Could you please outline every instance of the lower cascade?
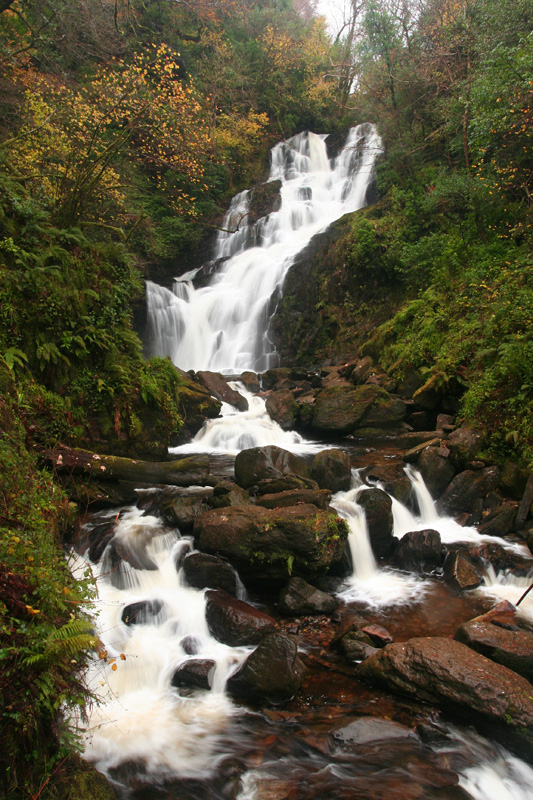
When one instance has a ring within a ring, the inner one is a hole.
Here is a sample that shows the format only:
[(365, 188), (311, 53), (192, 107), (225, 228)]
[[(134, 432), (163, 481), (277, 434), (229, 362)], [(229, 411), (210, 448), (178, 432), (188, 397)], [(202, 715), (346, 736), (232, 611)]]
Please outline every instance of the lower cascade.
[[(384, 408), (386, 436), (365, 439), (361, 427), (331, 419), (331, 408), (318, 412), (320, 390), (357, 394), (338, 369), (312, 396), (312, 380), (295, 387), (281, 376), (282, 391), (292, 392), (297, 424), (291, 425), (268, 409), (272, 388), (245, 388), (243, 371), (264, 371), (276, 364), (276, 353), (267, 331), (286, 272), (313, 235), (365, 202), (380, 141), (372, 125), (354, 127), (338, 157), (329, 159), (324, 136), (303, 133), (273, 148), (269, 183), (279, 182), (280, 200), (267, 216), (254, 220), (248, 191), (235, 197), (218, 238), (207, 286), (202, 268), (178, 277), (171, 290), (148, 283), (148, 353), (170, 357), (181, 369), (224, 372), (240, 409), (221, 397), (220, 415), (198, 426), (192, 440), (170, 448), (171, 460), (200, 455), (210, 463), (207, 485), (138, 485), (129, 504), (89, 514), (82, 524), (69, 564), (76, 575), (93, 574), (97, 588), (94, 619), (100, 646), (85, 677), (96, 702), (74, 724), (81, 733), (84, 757), (106, 775), (121, 797), (196, 800), (307, 800), (313, 798), (472, 798), (476, 800), (533, 799), (533, 699), (527, 689), (533, 677), (533, 592), (522, 599), (533, 579), (533, 558), (523, 540), (483, 526), (497, 507), (490, 469), (478, 463), (469, 479), (482, 475), (488, 488), (476, 497), (478, 517), (454, 506), (441, 487), (437, 503), (422, 476), (420, 439), (405, 446), (394, 443), (394, 434), (403, 435), (406, 405), (377, 385), (364, 388), (366, 419), (380, 427), (379, 404)], [(499, 639), (495, 645), (474, 638), (477, 628)], [(500, 640), (518, 634), (509, 659)], [(447, 450), (432, 439), (427, 443), (440, 459)]]

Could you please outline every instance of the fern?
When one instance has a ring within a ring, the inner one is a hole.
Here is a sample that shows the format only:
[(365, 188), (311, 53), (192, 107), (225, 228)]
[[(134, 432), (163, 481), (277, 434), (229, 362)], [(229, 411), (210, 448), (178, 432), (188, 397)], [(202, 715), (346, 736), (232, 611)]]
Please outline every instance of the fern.
[(22, 663), (27, 666), (36, 666), (45, 667), (60, 658), (67, 658), (71, 659), (82, 652), (93, 649), (98, 645), (98, 638), (93, 634), (91, 624), (86, 620), (73, 618), (62, 627), (52, 630), (44, 641), (41, 651), (27, 656)]

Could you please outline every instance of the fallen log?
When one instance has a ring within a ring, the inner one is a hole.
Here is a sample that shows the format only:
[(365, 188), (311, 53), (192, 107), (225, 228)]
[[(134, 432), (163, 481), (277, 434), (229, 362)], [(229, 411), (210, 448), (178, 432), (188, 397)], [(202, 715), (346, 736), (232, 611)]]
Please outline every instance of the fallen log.
[(60, 475), (81, 475), (90, 480), (104, 481), (126, 481), (147, 484), (163, 484), (176, 486), (207, 485), (213, 480), (209, 478), (209, 457), (204, 454), (187, 457), (175, 461), (163, 462), (152, 462), (109, 455), (101, 455), (97, 453), (76, 448), (62, 448), (43, 452), (45, 463)]

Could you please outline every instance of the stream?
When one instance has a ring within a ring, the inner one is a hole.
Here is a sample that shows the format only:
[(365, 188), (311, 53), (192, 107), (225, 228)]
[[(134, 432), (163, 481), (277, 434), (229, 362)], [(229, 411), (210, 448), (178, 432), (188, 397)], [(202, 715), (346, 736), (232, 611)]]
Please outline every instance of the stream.
[[(352, 487), (333, 496), (331, 504), (348, 525), (353, 573), (337, 580), (334, 591), (341, 604), (333, 619), (321, 615), (285, 618), (276, 610), (277, 593), (239, 585), (239, 597), (275, 616), (281, 630), (296, 637), (307, 672), (298, 695), (284, 705), (256, 708), (239, 704), (225, 692), (226, 682), (255, 647), (225, 645), (212, 636), (206, 623), (206, 593), (187, 584), (182, 567), (183, 557), (195, 549), (193, 535), (168, 524), (154, 511), (160, 488), (139, 488), (137, 505), (88, 514), (70, 566), (76, 575), (90, 571), (96, 579), (95, 625), (104, 650), (91, 663), (85, 680), (97, 699), (77, 725), (83, 730), (84, 757), (106, 774), (121, 796), (141, 800), (305, 800), (313, 798), (352, 798), (532, 800), (533, 768), (466, 725), (453, 725), (428, 705), (366, 686), (355, 678), (353, 666), (332, 646), (336, 625), (348, 611), (363, 611), (369, 622), (385, 626), (398, 642), (414, 636), (451, 636), (458, 624), (486, 611), (503, 597), (515, 602), (532, 579), (488, 570), (484, 585), (473, 592), (454, 593), (437, 574), (423, 577), (379, 564), (373, 555), (359, 496), (371, 487), (361, 479), (361, 468), (380, 458), (401, 460), (399, 453), (360, 452), (339, 441), (352, 457)], [(271, 300), (297, 255), (313, 235), (347, 212), (363, 207), (380, 141), (371, 125), (355, 127), (335, 161), (328, 158), (325, 137), (303, 133), (273, 148), (270, 181), (281, 180), (281, 208), (260, 220), (247, 222), (248, 193), (236, 197), (223, 227), (235, 233), (220, 233), (214, 260), (223, 259), (209, 286), (194, 286), (197, 271), (178, 277), (171, 291), (150, 283), (147, 288), (149, 319), (148, 348), (152, 354), (168, 355), (183, 369), (211, 369), (237, 376), (244, 370), (262, 371), (276, 363), (276, 353), (268, 338), (268, 323), (274, 309)], [(231, 479), (235, 455), (244, 449), (274, 444), (308, 459), (333, 444), (306, 440), (297, 432), (283, 430), (267, 414), (262, 394), (250, 392), (237, 380), (229, 384), (248, 399), (248, 411), (240, 412), (225, 402), (219, 418), (208, 421), (192, 441), (170, 451), (173, 458), (192, 453), (209, 453), (215, 479)], [(406, 468), (414, 500), (408, 507), (392, 497), (395, 538), (411, 530), (437, 529), (444, 544), (489, 540), (530, 559), (526, 546), (492, 536), (483, 538), (476, 529), (439, 515), (418, 471)], [(213, 662), (209, 691), (172, 685), (178, 667), (198, 657)], [(100, 559), (91, 560), (89, 544), (103, 528), (111, 533)], [(533, 622), (533, 593), (520, 607), (521, 615)], [(205, 493), (205, 487), (188, 487), (183, 494)], [(143, 610), (133, 625), (128, 617)]]

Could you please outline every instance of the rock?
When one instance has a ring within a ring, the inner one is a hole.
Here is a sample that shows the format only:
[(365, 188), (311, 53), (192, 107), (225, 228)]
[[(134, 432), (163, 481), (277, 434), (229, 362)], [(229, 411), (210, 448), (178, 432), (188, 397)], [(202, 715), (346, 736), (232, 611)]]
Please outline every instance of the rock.
[(414, 391), (412, 398), (419, 407), (427, 411), (434, 411), (439, 405), (442, 399), (442, 393), (437, 385), (436, 376), (431, 376), (424, 384)]
[(254, 221), (277, 211), (278, 211), (281, 205), (281, 197), (280, 193), (281, 185), (281, 180), (274, 180), (256, 185), (249, 193), (250, 212)]
[(265, 637), (256, 649), (246, 660), (236, 673), (230, 677), (227, 683), (227, 691), (234, 697), (256, 702), (279, 703), (290, 700), (298, 691), (305, 673), (305, 667), (298, 655), (297, 645), (293, 639), (280, 633), (274, 633)]
[(184, 652), (189, 655), (196, 655), (199, 651), (202, 643), (200, 638), (196, 636), (192, 635), (188, 635), (180, 641), (180, 645)]
[(150, 623), (155, 624), (158, 616), (162, 610), (163, 604), (157, 600), (146, 600), (129, 604), (124, 607), (121, 617), (121, 621), (128, 626)]
[(515, 504), (505, 503), (500, 506), (483, 518), (482, 522), (478, 525), (478, 533), (485, 535), (490, 535), (504, 537), (512, 530), (517, 516), (517, 508)]
[(179, 434), (171, 444), (175, 445), (187, 442), (198, 432), (207, 419), (215, 418), (220, 415), (221, 402), (211, 396), (210, 392), (198, 383), (192, 381), (186, 373), (181, 373), (182, 376), (179, 389), (179, 408), (184, 424)]
[(315, 492), (319, 491), (318, 484), (310, 478), (305, 478), (298, 476), (289, 474), (283, 475), (277, 478), (260, 480), (254, 488), (258, 496), (278, 494), (288, 491), (310, 491)]
[(351, 462), (348, 454), (340, 450), (331, 448), (320, 452), (314, 457), (311, 469), (311, 476), (318, 484), (323, 489), (327, 489), (334, 493), (341, 491), (346, 491), (350, 488), (351, 482)]
[(488, 614), (475, 618), (460, 625), (455, 632), (454, 639), (467, 645), (475, 651), (523, 676), (533, 683), (533, 632), (526, 630), (522, 630), (517, 627), (514, 618), (514, 614), (509, 615), (512, 622), (502, 622), (493, 614), (494, 609)]
[(301, 578), (296, 577), (291, 579), (280, 595), (279, 606), (281, 613), (296, 616), (312, 614), (331, 614), (339, 605), (339, 601), (335, 598), (311, 585)]
[(266, 494), (258, 497), (256, 501), (256, 505), (271, 509), (292, 506), (303, 503), (312, 504), (322, 509), (328, 509), (331, 498), (331, 491), (324, 489), (295, 489), (273, 494)]
[[(361, 426), (367, 427), (388, 428), (402, 421), (406, 415), (406, 407), (404, 401), (397, 397), (391, 397), (385, 388), (381, 388), (381, 392), (376, 398), (371, 407), (367, 410), (359, 424)], [(366, 384), (365, 388), (370, 386), (370, 384)]]
[(163, 501), (160, 508), (160, 511), (165, 521), (172, 525), (177, 525), (182, 533), (192, 530), (194, 521), (199, 514), (211, 508), (206, 497), (191, 495), (193, 496), (174, 496)]
[(456, 713), (472, 721), (479, 720), (489, 724), (494, 735), (502, 736), (512, 742), (531, 758), (533, 751), (533, 694), (531, 685), (526, 679), (505, 667), (495, 663), (461, 643), (448, 638), (431, 637), (414, 639), (389, 645), (362, 663), (358, 668), (358, 676), (384, 686), (391, 690), (409, 694), (420, 700), (438, 704), (448, 713)]
[(339, 644), (341, 650), (349, 661), (355, 662), (359, 662), (379, 652), (379, 648), (375, 647), (371, 642), (370, 637), (356, 631), (351, 631), (343, 636), (340, 640)]
[(367, 484), (372, 485), (379, 483), (382, 489), (405, 505), (410, 500), (412, 493), (412, 485), (411, 481), (405, 472), (403, 464), (399, 462), (392, 462), (387, 464), (375, 465), (370, 466), (359, 472), (360, 476)]
[(193, 552), (185, 557), (182, 567), (188, 584), (198, 589), (221, 589), (234, 596), (238, 594), (238, 577), (233, 567), (217, 556), (198, 552)]
[(220, 642), (234, 647), (245, 645), (257, 644), (264, 636), (276, 630), (276, 623), (270, 616), (249, 604), (239, 600), (222, 590), (209, 590), (206, 594), (206, 619), (211, 635)]
[(276, 478), (282, 475), (293, 474), (305, 478), (309, 478), (309, 471), (306, 464), (302, 459), (283, 449), (273, 445), (263, 447), (257, 447), (241, 451), (235, 458), (235, 479), (237, 484), (245, 489), (257, 484), (260, 480)]
[(412, 367), (406, 367), (403, 377), (398, 387), (398, 391), (401, 396), (407, 398), (412, 398), (414, 394), (424, 383), (423, 379), (419, 371)]
[(392, 500), (382, 489), (372, 488), (361, 492), (357, 498), (357, 502), (364, 510), (372, 549), (376, 558), (388, 557), (394, 549), (396, 542), (392, 532), (393, 528)]
[(180, 665), (175, 672), (171, 680), (171, 685), (177, 688), (183, 687), (210, 690), (212, 685), (212, 680), (216, 665), (216, 661), (209, 659), (189, 659)]
[(220, 508), (230, 506), (242, 506), (253, 503), (247, 491), (229, 481), (222, 481), (214, 486), (213, 494), (209, 501), (209, 505), (213, 508)]
[(514, 462), (510, 461), (506, 461), (503, 466), (501, 471), (500, 482), (501, 489), (509, 496), (516, 500), (521, 500), (527, 483), (527, 476), (523, 470)]
[(516, 517), (516, 525), (517, 529), (521, 529), (525, 523), (527, 519), (531, 514), (533, 499), (533, 473), (531, 473), (527, 482), (521, 502)]
[(328, 387), (322, 390), (317, 395), (313, 409), (313, 415), (311, 421), (311, 426), (313, 430), (326, 433), (345, 434), (352, 432), (363, 416), (368, 407), (373, 403), (377, 395), (378, 387), (361, 387), (357, 389), (345, 385)]
[(447, 488), (455, 474), (455, 468), (448, 457), (444, 456), (440, 447), (431, 446), (424, 449), (420, 454), (417, 465), (428, 490), (434, 499), (439, 498)]
[(290, 383), (291, 377), (291, 368), (274, 368), (266, 371), (261, 378), (262, 388), (265, 390), (273, 389), (276, 385), (285, 383), (286, 385)]
[(341, 559), (348, 534), (347, 524), (334, 513), (321, 510), (309, 503), (286, 508), (270, 509), (252, 506), (230, 508), (206, 512), (198, 517), (195, 524), (195, 536), (201, 550), (225, 557), (235, 566), (242, 579), (286, 582), (292, 574), (310, 578), (325, 573), (331, 564)]
[(436, 530), (426, 529), (425, 530), (409, 532), (402, 537), (397, 546), (393, 557), (394, 563), (401, 569), (417, 572), (431, 572), (440, 567), (442, 560), (442, 546), (440, 534)]
[(468, 462), (473, 460), (483, 447), (483, 435), (479, 432), (467, 426), (464, 426), (457, 429), (450, 434), (447, 440), (447, 445), (450, 451), (450, 458), (455, 467), (462, 470)]
[(439, 500), (437, 506), (439, 513), (443, 514), (456, 515), (462, 512), (469, 512), (476, 501), (481, 499), (498, 486), (499, 480), (499, 469), (493, 466), (480, 470), (466, 470), (457, 474), (452, 480)]
[(241, 411), (248, 411), (248, 402), (246, 398), (237, 391), (229, 386), (225, 377), (220, 373), (208, 371), (200, 371), (196, 373), (196, 377), (215, 398), (221, 401), (229, 404)]
[(407, 463), (413, 463), (417, 462), (421, 454), (426, 448), (431, 447), (440, 447), (441, 443), (441, 439), (434, 437), (429, 440), (417, 445), (404, 453), (403, 456), (403, 461)]
[(368, 636), (372, 644), (378, 648), (384, 647), (384, 646), (393, 642), (394, 640), (392, 636), (386, 628), (376, 624), (369, 624), (371, 625), (366, 625), (360, 629), (360, 633)]
[(461, 590), (466, 590), (475, 588), (483, 583), (483, 574), (468, 558), (458, 551), (448, 553), (444, 562), (444, 578), (453, 588)]
[(253, 393), (256, 393), (260, 391), (260, 385), (259, 378), (256, 373), (250, 371), (246, 371), (242, 373), (240, 380), (249, 391)]
[[(352, 383), (357, 386), (365, 383), (371, 375), (375, 374), (380, 371), (374, 364), (373, 359), (369, 356), (365, 356), (349, 367), (346, 377), (349, 377)], [(339, 374), (344, 374), (344, 368), (339, 370)]]
[(442, 430), (446, 432), (450, 432), (454, 429), (455, 425), (455, 417), (456, 416), (442, 413), (438, 414), (436, 424), (436, 430)]
[(391, 739), (413, 739), (418, 740), (417, 735), (409, 728), (391, 720), (384, 719), (373, 717), (362, 717), (335, 731), (332, 736), (336, 739), (346, 743), (361, 745), (367, 744), (373, 742)]
[(291, 391), (287, 390), (275, 391), (269, 395), (266, 401), (266, 409), (271, 419), (278, 423), (283, 430), (290, 430), (296, 428), (298, 423), (300, 414), (300, 408)]
[(435, 413), (430, 411), (413, 411), (408, 417), (407, 421), (414, 431), (425, 432), (431, 431), (435, 429)]

